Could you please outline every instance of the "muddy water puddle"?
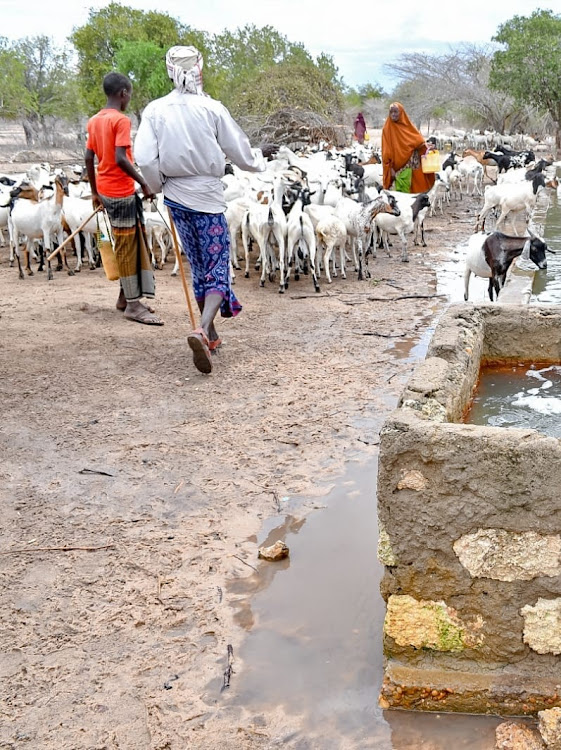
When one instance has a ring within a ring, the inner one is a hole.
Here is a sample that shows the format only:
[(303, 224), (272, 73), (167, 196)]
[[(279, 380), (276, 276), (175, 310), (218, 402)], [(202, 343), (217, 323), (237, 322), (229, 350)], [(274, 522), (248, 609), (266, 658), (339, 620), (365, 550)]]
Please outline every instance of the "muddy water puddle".
[[(230, 581), (227, 594), (239, 625), (248, 633), (237, 655), (241, 663), (224, 699), (234, 706), (243, 706), (266, 724), (280, 714), (288, 717), (286, 731), (275, 731), (276, 744), (290, 748), (328, 750), (448, 750), (455, 748), (490, 750), (494, 747), (494, 730), (501, 720), (497, 717), (479, 717), (380, 710), (377, 702), (383, 674), (382, 632), (385, 607), (378, 587), (384, 570), (376, 558), (377, 539), (376, 498), (377, 457), (368, 462), (348, 461), (346, 473), (331, 492), (317, 501), (317, 509), (300, 518), (293, 498), (280, 498), (283, 513), (266, 521), (256, 541), (259, 546), (268, 546), (280, 539), (290, 547), (290, 557), (279, 563), (255, 562), (256, 572), (244, 579)], [(392, 342), (390, 350), (397, 361), (412, 362), (424, 356), (434, 327), (436, 307), (423, 320), (424, 332), (414, 338)], [(398, 400), (390, 393), (384, 395), (384, 412), (369, 420), (368, 433), (377, 435), (385, 416)], [(296, 732), (289, 727), (291, 716)]]
[(517, 364), (498, 367), (482, 367), (476, 392), (469, 410), (464, 421), (475, 424), (499, 427), (531, 428), (553, 437), (561, 438), (561, 366)]
[(255, 575), (229, 583), (227, 596), (235, 608), (237, 623), (249, 632), (238, 654), (243, 666), (232, 685), (229, 701), (264, 715), (280, 707), (288, 714), (299, 718), (300, 732), (287, 734), (286, 744), (302, 741), (297, 747), (327, 750), (345, 748), (376, 748), (382, 750), (448, 750), (453, 747), (481, 750), (494, 747), (494, 730), (500, 720), (496, 718), (421, 714), (395, 711), (382, 711), (377, 704), (383, 670), (382, 633), (385, 605), (378, 590), (383, 570), (376, 557), (378, 533), (375, 508), (376, 458), (365, 464), (349, 463), (346, 475), (332, 492), (321, 500), (322, 509), (302, 519), (289, 515), (270, 518), (256, 541), (265, 547), (280, 539), (288, 543), (291, 557), (277, 564), (260, 561)]

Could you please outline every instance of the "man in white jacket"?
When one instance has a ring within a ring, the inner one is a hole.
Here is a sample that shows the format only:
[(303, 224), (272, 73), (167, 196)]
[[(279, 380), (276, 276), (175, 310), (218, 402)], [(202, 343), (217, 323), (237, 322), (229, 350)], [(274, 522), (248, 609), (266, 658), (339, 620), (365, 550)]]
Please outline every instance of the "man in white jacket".
[(249, 141), (222, 103), (204, 94), (202, 84), (203, 57), (194, 47), (174, 46), (166, 54), (166, 67), (175, 87), (171, 93), (150, 103), (144, 110), (134, 145), (135, 158), (147, 183), (155, 193), (163, 190), (165, 203), (170, 209), (183, 246), (191, 266), (195, 297), (201, 311), (200, 327), (190, 333), (188, 339), (195, 365), (201, 372), (210, 373), (212, 369), (211, 352), (221, 344), (213, 322), (219, 309), (223, 317), (236, 316), (242, 309), (232, 290), (230, 276), (230, 237), (224, 213), (226, 209), (221, 180), (225, 172), (226, 157), (243, 170), (257, 172), (266, 170), (261, 150), (251, 148)]

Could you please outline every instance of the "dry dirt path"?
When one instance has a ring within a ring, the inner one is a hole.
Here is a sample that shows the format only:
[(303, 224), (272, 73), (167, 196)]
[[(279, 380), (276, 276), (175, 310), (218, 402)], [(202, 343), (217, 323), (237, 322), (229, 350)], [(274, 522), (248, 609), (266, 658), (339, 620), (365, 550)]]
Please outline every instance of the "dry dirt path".
[[(290, 293), (279, 297), (275, 283), (259, 290), (257, 275), (235, 281), (244, 312), (221, 326), (224, 344), (211, 377), (195, 372), (186, 343), (187, 326), (180, 284), (167, 270), (157, 272), (157, 309), (165, 321), (163, 329), (129, 323), (114, 308), (117, 292), (99, 270), (70, 277), (58, 273), (50, 284), (42, 274), (19, 281), (16, 268), (8, 268), (6, 247), (0, 250), (0, 340), (2, 409), (0, 492), (3, 512), (0, 551), (0, 748), (32, 747), (47, 750), (263, 748), (273, 746), (274, 726), (246, 732), (247, 717), (222, 708), (207, 686), (225, 670), (227, 643), (237, 647), (244, 634), (235, 624), (224, 581), (251, 574), (258, 553), (252, 537), (283, 495), (305, 495), (302, 512), (311, 511), (320, 488), (340, 475), (347, 458), (366, 457), (377, 449), (359, 425), (362, 416), (388, 409), (388, 395), (397, 393), (412, 364), (394, 358), (391, 347), (420, 334), (445, 302), (438, 299), (394, 299), (399, 296), (436, 294), (435, 265), (472, 230), (475, 200), (428, 220), (428, 249), (414, 248), (408, 265), (381, 256), (370, 264), (372, 279), (358, 283), (353, 273), (314, 294), (310, 279), (292, 283)], [(236, 679), (243, 679), (243, 665), (236, 665)]]

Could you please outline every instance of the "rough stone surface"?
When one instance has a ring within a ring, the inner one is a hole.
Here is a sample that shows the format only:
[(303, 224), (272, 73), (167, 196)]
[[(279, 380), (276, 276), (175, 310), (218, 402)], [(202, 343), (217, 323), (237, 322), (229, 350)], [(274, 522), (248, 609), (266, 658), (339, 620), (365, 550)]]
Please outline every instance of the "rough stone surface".
[(397, 559), (393, 552), (390, 539), (388, 534), (384, 527), (380, 524), (379, 528), (379, 532), (377, 554), (378, 559), (380, 563), (388, 567), (392, 567), (397, 565)]
[(416, 491), (420, 491), (426, 488), (428, 484), (427, 478), (419, 471), (415, 470), (411, 471), (404, 471), (402, 478), (397, 485), (397, 490), (410, 489)]
[(523, 639), (533, 650), (540, 654), (561, 654), (561, 598), (551, 599), (545, 599), (539, 598), (535, 606), (527, 605), (520, 610), (524, 620)]
[(391, 595), (388, 601), (384, 629), (385, 634), (394, 639), (397, 645), (441, 651), (461, 651), (468, 647), (475, 647), (481, 643), (482, 637), (480, 631), (483, 623), (480, 619), (470, 625), (460, 620), (455, 610), (441, 601), (418, 601), (410, 596)]
[(561, 750), (561, 709), (557, 707), (538, 712), (539, 724), (539, 730), (542, 737), (547, 746), (548, 750)]
[(433, 398), (429, 398), (422, 401), (410, 398), (406, 398), (403, 403), (403, 406), (418, 412), (420, 417), (425, 419), (429, 419), (433, 421), (445, 422), (447, 419), (447, 415), (445, 407)]
[(545, 746), (538, 732), (530, 727), (516, 722), (507, 721), (501, 724), (496, 729), (496, 739), (495, 750), (545, 750)]
[(561, 535), (542, 535), (532, 531), (519, 533), (498, 529), (480, 529), (475, 532), (463, 536), (454, 543), (453, 548), (461, 563), (473, 577), (485, 577), (502, 581), (530, 580), (539, 576), (548, 576), (553, 577), (561, 574)]
[(281, 560), (289, 556), (289, 547), (283, 542), (279, 540), (269, 547), (261, 547), (258, 551), (258, 557), (270, 561), (276, 561)]
[[(415, 707), (426, 710), (453, 710), (484, 713), (504, 711), (508, 715), (529, 715), (558, 703), (561, 698), (561, 607), (535, 603), (561, 599), (559, 468), (561, 461), (561, 441), (529, 429), (509, 429), (462, 423), (483, 363), (534, 362), (561, 362), (561, 306), (465, 305), (450, 307), (440, 318), (421, 369), (405, 387), (396, 410), (389, 416), (381, 432), (378, 489), (379, 521), (391, 539), (392, 566), (387, 566), (380, 586), (391, 616), (385, 632), (386, 676), (398, 664), (420, 676), (411, 686), (427, 686), (424, 675), (434, 669), (440, 676), (431, 688), (442, 692), (450, 686), (449, 674), (466, 674), (462, 692), (435, 702), (417, 695)], [(393, 638), (394, 597), (409, 597), (413, 602), (442, 603), (454, 610), (452, 648), (438, 650), (438, 627), (434, 610), (423, 613), (428, 634), (415, 635), (415, 616), (402, 617), (406, 634)], [(476, 650), (457, 635), (469, 623), (483, 622)], [(397, 706), (393, 693), (385, 699)]]

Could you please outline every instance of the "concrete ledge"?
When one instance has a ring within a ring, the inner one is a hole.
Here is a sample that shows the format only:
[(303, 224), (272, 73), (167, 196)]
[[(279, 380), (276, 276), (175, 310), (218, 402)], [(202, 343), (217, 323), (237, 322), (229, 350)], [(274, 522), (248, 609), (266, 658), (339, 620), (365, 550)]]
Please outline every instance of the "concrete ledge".
[[(408, 708), (525, 714), (556, 704), (561, 693), (561, 659), (558, 632), (561, 619), (561, 566), (557, 560), (561, 537), (561, 510), (560, 493), (561, 441), (529, 429), (512, 429), (463, 424), (461, 420), (476, 385), (481, 364), (513, 362), (561, 363), (561, 306), (461, 305), (449, 308), (437, 325), (425, 360), (418, 365), (381, 432), (378, 490), (379, 516), (383, 539), (382, 560), (386, 566), (380, 589), (386, 601), (391, 601), (384, 637), (386, 687), (381, 699), (393, 706), (398, 687), (407, 686)], [(446, 691), (455, 675), (464, 674), (462, 688), (452, 699)], [(407, 679), (394, 676), (398, 666), (407, 671)]]
[(510, 265), (505, 284), (499, 295), (499, 302), (502, 304), (529, 304), (531, 298), (533, 285), (535, 274), (535, 270), (526, 270), (518, 265), (516, 261)]
[(416, 669), (393, 660), (387, 664), (379, 702), (382, 708), (387, 708), (441, 712), (453, 712), (487, 714), (498, 714), (506, 716), (533, 715), (542, 710), (561, 706), (561, 685), (550, 679), (536, 680), (530, 690), (526, 684), (526, 680), (515, 674), (481, 674), (463, 671), (450, 672), (433, 669)]

